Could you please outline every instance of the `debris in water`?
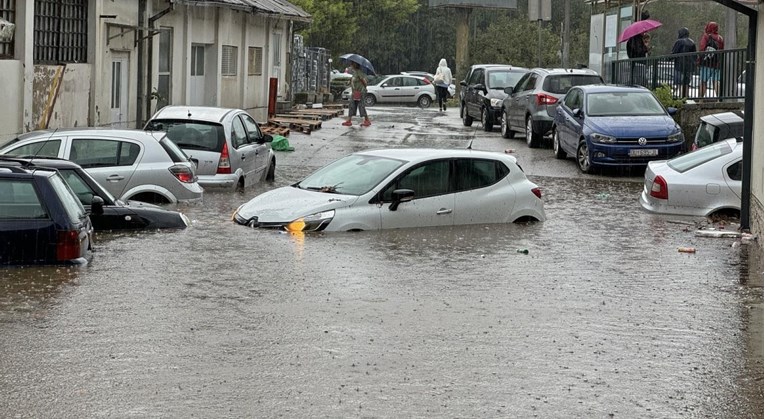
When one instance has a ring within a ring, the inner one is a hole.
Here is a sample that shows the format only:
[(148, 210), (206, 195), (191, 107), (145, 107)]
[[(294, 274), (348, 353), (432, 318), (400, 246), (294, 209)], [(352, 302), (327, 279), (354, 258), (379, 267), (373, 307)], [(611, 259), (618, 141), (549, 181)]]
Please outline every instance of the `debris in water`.
[(696, 249), (693, 247), (678, 247), (678, 252), (685, 253), (696, 253)]

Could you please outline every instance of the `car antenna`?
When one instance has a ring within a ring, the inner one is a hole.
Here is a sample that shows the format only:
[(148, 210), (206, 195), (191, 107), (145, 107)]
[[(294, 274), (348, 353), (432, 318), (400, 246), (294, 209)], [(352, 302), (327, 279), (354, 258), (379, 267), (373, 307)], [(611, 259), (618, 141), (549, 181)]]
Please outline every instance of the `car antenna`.
[(32, 161), (36, 158), (41, 151), (44, 146), (49, 142), (53, 135), (57, 132), (59, 128), (57, 127), (56, 127), (46, 140), (43, 142), (41, 147), (35, 151), (35, 154), (31, 156), (26, 166), (30, 166), (32, 165)]
[(475, 137), (474, 137), (472, 138), (471, 138), (467, 148), (468, 150), (472, 150), (472, 144)]

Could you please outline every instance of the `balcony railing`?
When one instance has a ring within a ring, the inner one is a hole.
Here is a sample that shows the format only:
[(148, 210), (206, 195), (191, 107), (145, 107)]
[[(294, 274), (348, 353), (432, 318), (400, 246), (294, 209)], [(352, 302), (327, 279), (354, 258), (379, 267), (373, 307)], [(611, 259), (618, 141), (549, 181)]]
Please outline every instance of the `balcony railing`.
[[(704, 100), (726, 101), (743, 100), (745, 93), (745, 79), (746, 49), (734, 49), (709, 52), (700, 52), (648, 57), (639, 59), (628, 59), (612, 61), (607, 73), (603, 76), (607, 82), (617, 84), (642, 85), (652, 90), (662, 85), (668, 85), (672, 88), (673, 96), (678, 99), (686, 99), (696, 101)], [(705, 98), (701, 98), (700, 85), (701, 67), (698, 62), (707, 54), (711, 54), (710, 58), (718, 63), (719, 83), (707, 82)], [(688, 83), (687, 94), (683, 95), (682, 83), (684, 78)]]

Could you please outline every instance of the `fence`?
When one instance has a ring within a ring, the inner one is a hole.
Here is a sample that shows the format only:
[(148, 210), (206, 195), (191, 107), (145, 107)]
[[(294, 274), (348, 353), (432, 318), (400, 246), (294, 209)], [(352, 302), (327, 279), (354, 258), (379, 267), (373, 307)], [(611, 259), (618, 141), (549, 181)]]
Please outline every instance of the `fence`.
[[(641, 85), (653, 90), (662, 85), (669, 85), (672, 89), (674, 97), (678, 99), (687, 99), (698, 101), (702, 99), (701, 77), (707, 70), (702, 68), (699, 64), (708, 53), (709, 57), (703, 62), (716, 62), (719, 73), (719, 83), (708, 82), (704, 94), (704, 99), (723, 100), (727, 101), (744, 99), (745, 87), (746, 49), (735, 49), (733, 50), (720, 50), (712, 52), (700, 52), (648, 57), (644, 58), (619, 60), (613, 61), (604, 77), (609, 83), (620, 84)], [(684, 83), (688, 88), (683, 89)]]

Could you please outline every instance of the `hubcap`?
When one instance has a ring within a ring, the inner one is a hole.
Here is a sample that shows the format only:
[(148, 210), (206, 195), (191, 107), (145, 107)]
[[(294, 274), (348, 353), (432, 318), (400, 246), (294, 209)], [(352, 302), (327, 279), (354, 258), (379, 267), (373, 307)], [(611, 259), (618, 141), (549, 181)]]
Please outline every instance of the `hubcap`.
[(587, 147), (588, 146), (584, 145), (579, 147), (579, 161), (580, 167), (584, 170), (588, 170), (589, 168), (589, 157)]
[(526, 135), (527, 143), (529, 143), (530, 144), (532, 140), (532, 136), (531, 119), (529, 119), (527, 120), (526, 129)]

